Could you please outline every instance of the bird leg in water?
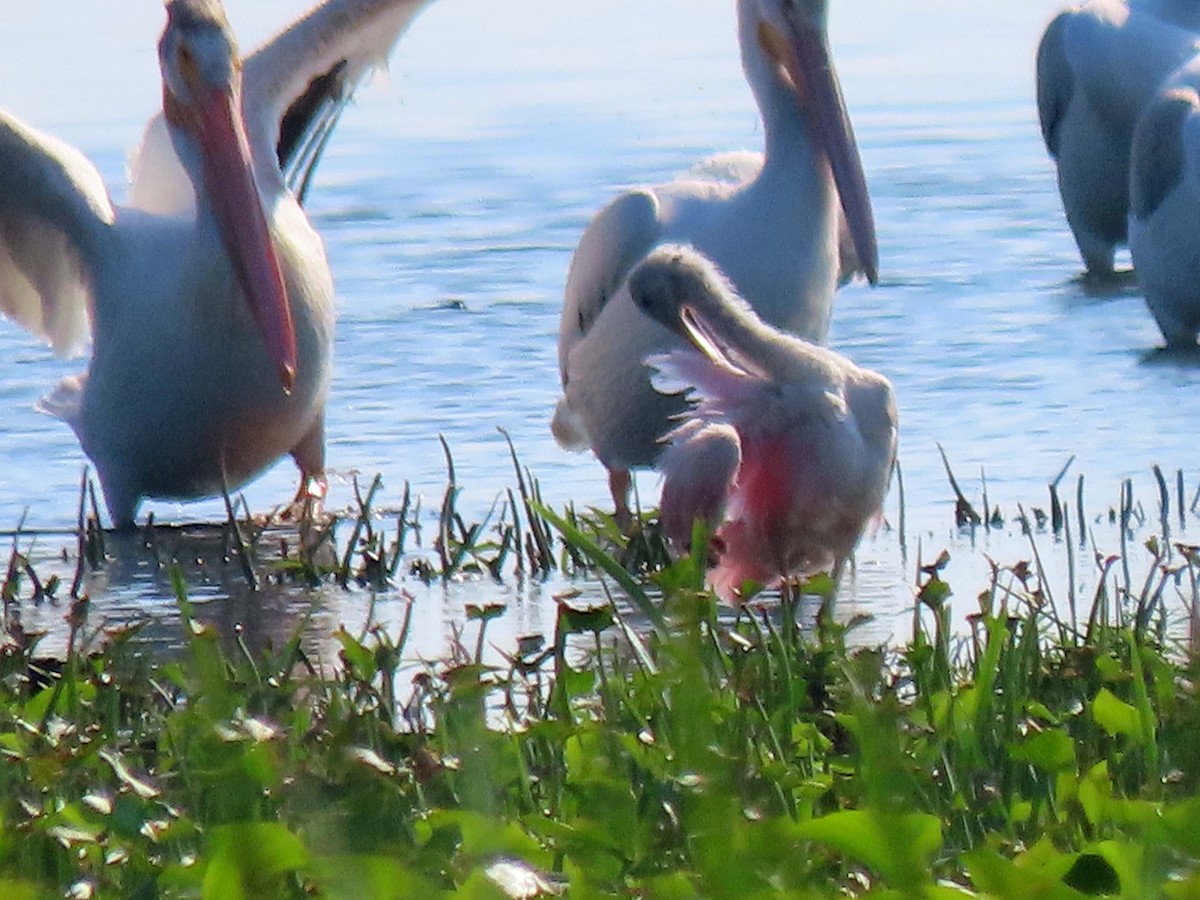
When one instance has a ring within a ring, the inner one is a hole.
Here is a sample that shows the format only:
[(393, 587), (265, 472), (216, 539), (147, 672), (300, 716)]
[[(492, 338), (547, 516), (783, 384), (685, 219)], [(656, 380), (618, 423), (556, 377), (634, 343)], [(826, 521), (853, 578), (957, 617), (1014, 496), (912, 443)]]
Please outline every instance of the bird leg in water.
[(309, 431), (290, 452), (300, 471), (300, 482), (296, 493), (290, 505), (276, 513), (272, 518), (281, 522), (310, 523), (318, 521), (324, 517), (324, 502), (328, 487), (325, 474), (324, 433), (324, 416), (320, 415)]
[(312, 521), (318, 520), (324, 516), (324, 501), (328, 490), (327, 479), (323, 473), (310, 473), (302, 470), (300, 481), (296, 495), (290, 507), (297, 512), (300, 518)]
[(629, 497), (632, 486), (632, 477), (628, 469), (609, 469), (609, 483), (610, 491), (614, 504), (614, 517), (618, 526), (624, 533), (632, 523), (632, 515), (629, 505)]

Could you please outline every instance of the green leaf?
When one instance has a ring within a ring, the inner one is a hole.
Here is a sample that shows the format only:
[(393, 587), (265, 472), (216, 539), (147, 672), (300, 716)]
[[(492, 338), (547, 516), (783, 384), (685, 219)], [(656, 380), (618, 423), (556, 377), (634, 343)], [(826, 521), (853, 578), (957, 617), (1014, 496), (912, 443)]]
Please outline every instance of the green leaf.
[(552, 861), (535, 840), (519, 824), (512, 822), (505, 824), (497, 820), (469, 810), (457, 810), (437, 809), (428, 816), (429, 823), (435, 830), (447, 827), (456, 827), (461, 837), (461, 852), (467, 856), (476, 859), (491, 859), (497, 856), (513, 856), (532, 861), (536, 865), (550, 864)]
[(435, 897), (436, 893), (433, 886), (395, 859), (381, 856), (352, 855), (322, 858), (319, 863), (321, 895), (329, 900), (404, 900), (411, 897)]
[(1137, 708), (1121, 700), (1106, 688), (1101, 687), (1092, 703), (1092, 715), (1097, 724), (1110, 735), (1137, 736), (1140, 729), (1140, 721)]
[(1073, 767), (1075, 763), (1074, 745), (1069, 735), (1063, 729), (1054, 729), (1037, 733), (1010, 749), (1010, 756), (1014, 761), (1025, 762), (1044, 771), (1052, 773)]
[(598, 634), (612, 626), (614, 622), (614, 615), (611, 607), (607, 605), (581, 609), (560, 601), (558, 605), (558, 623), (560, 631), (565, 635), (588, 633)]
[(531, 503), (532, 508), (558, 530), (566, 541), (589, 558), (594, 564), (617, 582), (641, 611), (661, 634), (667, 631), (665, 619), (657, 604), (652, 601), (638, 582), (612, 555), (607, 553), (569, 522), (541, 504)]
[(48, 896), (40, 887), (32, 883), (0, 879), (0, 896), (8, 900), (36, 900)]
[(212, 829), (209, 836), (211, 860), (205, 873), (202, 891), (203, 900), (239, 900), (271, 895), (269, 888), (278, 876), (301, 869), (308, 864), (308, 853), (300, 838), (278, 822), (224, 825)]
[(835, 848), (875, 871), (895, 887), (911, 887), (921, 883), (919, 872), (928, 877), (929, 859), (941, 845), (941, 822), (936, 816), (921, 813), (883, 814), (870, 810), (844, 810), (798, 824), (796, 828), (799, 837)]
[(333, 634), (341, 646), (343, 656), (357, 680), (370, 680), (375, 673), (376, 668), (374, 654), (343, 627)]
[(476, 604), (467, 604), (466, 611), (468, 621), (474, 621), (481, 620), (486, 622), (503, 615), (507, 609), (506, 605), (498, 603), (494, 603), (481, 606)]
[(1035, 897), (1039, 900), (1083, 900), (1085, 895), (1065, 884), (1053, 873), (1032, 865), (1024, 865), (1004, 857), (989, 848), (981, 848), (964, 855), (963, 862), (975, 888), (985, 894), (1003, 898), (1026, 898)]

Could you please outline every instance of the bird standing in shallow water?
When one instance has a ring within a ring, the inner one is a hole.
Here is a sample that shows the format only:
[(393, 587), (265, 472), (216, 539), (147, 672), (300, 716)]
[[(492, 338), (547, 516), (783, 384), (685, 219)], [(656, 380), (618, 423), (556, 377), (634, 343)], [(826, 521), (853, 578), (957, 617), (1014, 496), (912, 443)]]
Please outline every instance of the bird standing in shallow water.
[(1136, 275), (1148, 306), (1169, 346), (1195, 348), (1200, 322), (1200, 112), (1200, 56), (1172, 75), (1168, 86), (1159, 92), (1146, 108), (1135, 129), (1131, 159), (1131, 204), (1129, 216), (1129, 242)]
[(651, 358), (667, 391), (686, 386), (696, 404), (669, 435), (658, 465), (664, 477), (660, 512), (666, 533), (676, 547), (689, 547), (695, 519), (706, 522), (717, 560), (709, 580), (723, 598), (737, 599), (746, 580), (769, 587), (788, 577), (827, 571), (837, 577), (869, 522), (880, 514), (897, 452), (897, 411), (891, 384), (881, 375), (859, 367), (836, 352), (774, 329), (762, 321), (709, 260), (690, 247), (666, 245), (654, 251), (630, 274), (629, 289), (634, 303), (648, 316), (686, 340), (691, 346)]
[(738, 0), (738, 33), (744, 71), (756, 98), (764, 125), (765, 149), (759, 166), (737, 160), (743, 180), (698, 175), (656, 187), (632, 190), (618, 196), (593, 218), (580, 239), (567, 277), (558, 348), (563, 394), (554, 412), (551, 428), (560, 445), (572, 450), (591, 449), (607, 470), (618, 520), (628, 520), (629, 469), (652, 466), (661, 450), (660, 439), (684, 404), (680, 396), (665, 396), (653, 390), (643, 361), (648, 355), (682, 345), (678, 337), (642, 313), (630, 299), (627, 277), (636, 264), (661, 243), (688, 242), (716, 263), (765, 322), (816, 342), (827, 336), (834, 291), (840, 278), (839, 233), (842, 215), (861, 269), (873, 284), (877, 279), (877, 251), (871, 210), (859, 155), (832, 62), (827, 35), (827, 0)]
[(1168, 75), (1200, 50), (1200, 6), (1189, 0), (1150, 0), (1128, 3), (1118, 0), (1090, 0), (1057, 15), (1048, 26), (1039, 45), (1036, 67), (1038, 112), (1045, 145), (1055, 163), (1064, 210), (1088, 274), (1103, 277), (1113, 276), (1115, 249), (1128, 241), (1129, 173), (1132, 132), (1142, 110)]
[[(313, 85), (346, 86), (326, 77), (383, 62), (396, 38), (425, 0), (329, 0), (248, 60), (246, 76), (219, 0), (170, 0), (159, 48), (164, 114), (151, 127), (135, 162), (130, 205), (114, 206), (96, 169), (77, 151), (0, 112), (0, 311), (49, 341), (60, 354), (77, 350), (92, 336), (92, 354), (87, 374), (66, 378), (41, 406), (70, 424), (96, 467), (113, 524), (131, 526), (144, 495), (191, 500), (238, 487), (288, 452), (301, 468), (301, 497), (319, 498), (324, 489), (324, 409), (330, 383), (334, 320), (333, 285), (322, 242), (289, 190), (279, 164), (281, 122), (295, 100), (311, 99), (307, 127), (319, 136), (337, 116), (339, 97), (312, 98)], [(307, 167), (316, 163), (317, 153), (298, 152)]]

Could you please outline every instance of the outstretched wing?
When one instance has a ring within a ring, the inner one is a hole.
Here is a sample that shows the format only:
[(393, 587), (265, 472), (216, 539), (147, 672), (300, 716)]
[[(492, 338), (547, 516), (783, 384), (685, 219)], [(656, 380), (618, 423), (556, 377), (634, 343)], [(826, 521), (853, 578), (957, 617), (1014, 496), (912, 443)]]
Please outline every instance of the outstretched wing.
[(99, 172), (80, 152), (0, 111), (0, 312), (49, 342), (60, 356), (81, 351), (90, 333), (92, 274), (116, 214)]
[(393, 48), (413, 18), (431, 0), (329, 0), (296, 21), (245, 59), (244, 77), (244, 109), (256, 158), (266, 158), (267, 147), (275, 151), (283, 169), (297, 182), (293, 184), (301, 193), (342, 110), (366, 74), (386, 65)]
[[(261, 185), (282, 180), (303, 201), (316, 166), (338, 120), (357, 87), (372, 70), (385, 66), (391, 51), (410, 22), (432, 0), (328, 0), (295, 21), (244, 59), (243, 86), (243, 110)], [(131, 159), (130, 206), (150, 212), (173, 214), (187, 210), (193, 204), (193, 189), (175, 155), (161, 112), (149, 121), (141, 144)]]

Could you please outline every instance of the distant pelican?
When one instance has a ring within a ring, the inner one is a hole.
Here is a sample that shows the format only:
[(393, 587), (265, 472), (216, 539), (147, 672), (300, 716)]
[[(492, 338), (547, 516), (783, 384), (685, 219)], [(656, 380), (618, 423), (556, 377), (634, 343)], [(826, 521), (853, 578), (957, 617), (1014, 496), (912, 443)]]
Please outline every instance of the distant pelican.
[(763, 118), (766, 151), (759, 160), (737, 154), (723, 175), (704, 171), (690, 178), (621, 194), (595, 216), (581, 237), (568, 273), (558, 346), (563, 391), (551, 427), (561, 446), (578, 450), (591, 448), (607, 470), (618, 519), (628, 519), (629, 469), (653, 465), (671, 415), (684, 408), (681, 397), (665, 397), (653, 390), (643, 362), (647, 355), (679, 345), (679, 339), (641, 313), (630, 300), (626, 278), (638, 261), (662, 242), (689, 242), (721, 267), (766, 322), (816, 342), (826, 339), (835, 287), (841, 275), (839, 249), (839, 199), (858, 265), (871, 283), (877, 282), (877, 253), (873, 221), (859, 155), (832, 62), (827, 35), (827, 0), (738, 0), (738, 30), (743, 66)]
[(1169, 346), (1194, 346), (1200, 327), (1200, 95), (1200, 57), (1196, 58), (1170, 79), (1170, 86), (1159, 92), (1145, 110), (1135, 129), (1131, 161), (1131, 207), (1129, 217), (1129, 241), (1135, 272), (1148, 305)]
[(170, 0), (159, 52), (163, 83), (163, 116), (151, 124), (137, 161), (130, 206), (114, 207), (96, 169), (77, 151), (0, 111), (0, 310), (67, 354), (93, 338), (88, 373), (66, 378), (41, 406), (70, 424), (97, 470), (113, 524), (131, 526), (143, 496), (191, 499), (237, 488), (287, 452), (302, 470), (300, 499), (324, 493), (324, 409), (329, 386), (334, 322), (333, 285), (322, 242), (284, 182), (279, 155), (303, 169), (315, 164), (324, 135), (336, 116), (350, 79), (381, 61), (424, 0), (331, 0), (300, 20), (242, 66), (219, 0)]
[(723, 597), (734, 600), (747, 579), (769, 587), (787, 577), (828, 571), (837, 577), (869, 521), (878, 515), (887, 492), (897, 449), (897, 410), (890, 382), (879, 374), (860, 368), (839, 354), (769, 327), (733, 290), (713, 264), (689, 246), (665, 245), (655, 250), (630, 274), (629, 291), (637, 308), (693, 345), (651, 358), (667, 379), (664, 389), (690, 388), (697, 405), (671, 434), (658, 463), (664, 477), (661, 506), (664, 528), (675, 546), (689, 547), (694, 519), (706, 521), (718, 560), (709, 580)]
[(1200, 4), (1183, 0), (1161, 0), (1128, 4), (1114, 0), (1091, 0), (1061, 13), (1046, 28), (1037, 55), (1037, 102), (1042, 133), (1048, 152), (1057, 164), (1058, 182), (1066, 216), (1089, 275), (1112, 276), (1116, 246), (1127, 243), (1127, 215), (1129, 203), (1129, 154), (1134, 125), (1142, 109), (1167, 76), (1199, 50)]

